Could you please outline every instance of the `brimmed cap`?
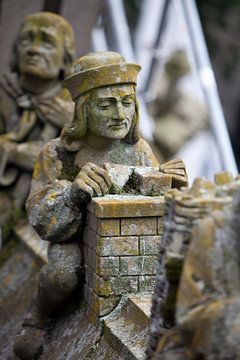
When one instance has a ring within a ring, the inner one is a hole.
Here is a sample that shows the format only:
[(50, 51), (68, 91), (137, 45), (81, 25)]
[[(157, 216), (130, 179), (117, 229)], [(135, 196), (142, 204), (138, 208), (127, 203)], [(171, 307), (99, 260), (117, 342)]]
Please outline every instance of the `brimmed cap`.
[(73, 74), (64, 80), (64, 84), (70, 92), (73, 100), (93, 89), (112, 85), (123, 84), (137, 84), (137, 76), (142, 66), (135, 64), (127, 63), (124, 57), (115, 52), (94, 52), (80, 58), (75, 64)]

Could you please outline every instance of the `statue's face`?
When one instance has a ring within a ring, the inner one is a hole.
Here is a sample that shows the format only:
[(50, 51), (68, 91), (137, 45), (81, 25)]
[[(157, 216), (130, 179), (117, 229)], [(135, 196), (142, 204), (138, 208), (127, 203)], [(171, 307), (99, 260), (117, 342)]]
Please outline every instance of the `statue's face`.
[(88, 114), (88, 132), (92, 133), (95, 135), (102, 137), (119, 140), (123, 139), (129, 132), (135, 112), (135, 91), (133, 85), (117, 85), (96, 89), (92, 91), (91, 98), (87, 108)]
[(60, 30), (48, 23), (30, 21), (25, 24), (21, 30), (17, 49), (18, 53), (19, 62), (18, 64), (20, 73), (23, 74), (33, 75), (45, 79), (53, 79), (58, 77), (61, 70), (64, 69), (64, 37)]

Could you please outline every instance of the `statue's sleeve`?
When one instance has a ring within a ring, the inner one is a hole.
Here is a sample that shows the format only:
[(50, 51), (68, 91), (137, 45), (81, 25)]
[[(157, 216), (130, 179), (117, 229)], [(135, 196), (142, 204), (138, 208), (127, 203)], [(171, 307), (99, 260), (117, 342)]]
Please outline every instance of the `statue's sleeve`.
[(40, 154), (34, 169), (30, 194), (26, 204), (26, 207), (30, 222), (42, 239), (54, 242), (71, 241), (80, 237), (83, 219), (84, 208), (87, 206), (81, 202), (81, 195), (73, 196), (72, 186), (72, 182), (65, 179), (61, 179), (61, 173), (62, 163), (57, 154), (56, 147), (56, 140), (54, 140), (45, 145)]

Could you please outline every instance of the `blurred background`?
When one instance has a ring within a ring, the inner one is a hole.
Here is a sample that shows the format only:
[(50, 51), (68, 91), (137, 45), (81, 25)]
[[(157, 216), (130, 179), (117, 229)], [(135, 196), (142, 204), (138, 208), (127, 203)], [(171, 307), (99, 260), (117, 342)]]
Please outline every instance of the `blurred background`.
[(240, 68), (240, 46), (239, 42), (240, 22), (240, 0), (112, 0), (0, 0), (0, 42), (1, 46), (0, 69), (1, 75), (7, 72), (12, 45), (22, 21), (26, 15), (40, 11), (51, 11), (63, 15), (71, 24), (75, 30), (77, 57), (93, 50), (114, 50), (122, 53), (127, 60), (141, 64), (142, 70), (139, 79), (138, 88), (141, 110), (141, 134), (148, 141), (161, 162), (180, 156), (185, 162), (192, 182), (195, 176), (205, 176), (211, 179), (216, 171), (227, 170), (237, 173), (237, 167), (240, 163), (240, 148), (238, 137), (240, 130), (240, 102), (239, 98)]

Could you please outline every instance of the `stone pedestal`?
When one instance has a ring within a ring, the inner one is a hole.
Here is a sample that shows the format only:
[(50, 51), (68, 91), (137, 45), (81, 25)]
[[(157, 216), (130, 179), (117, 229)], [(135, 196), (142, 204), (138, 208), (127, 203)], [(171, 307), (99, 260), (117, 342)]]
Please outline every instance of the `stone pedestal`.
[(152, 292), (154, 287), (156, 257), (158, 252), (162, 234), (163, 197), (156, 197), (134, 196), (125, 195), (123, 196), (115, 195), (93, 199), (88, 207), (87, 222), (84, 235), (84, 252), (86, 271), (85, 298), (89, 309), (89, 317), (91, 321), (95, 322), (100, 318), (109, 314), (118, 304), (121, 298), (121, 295)]

